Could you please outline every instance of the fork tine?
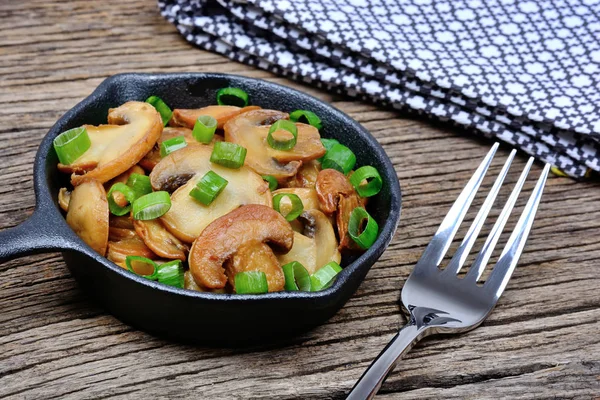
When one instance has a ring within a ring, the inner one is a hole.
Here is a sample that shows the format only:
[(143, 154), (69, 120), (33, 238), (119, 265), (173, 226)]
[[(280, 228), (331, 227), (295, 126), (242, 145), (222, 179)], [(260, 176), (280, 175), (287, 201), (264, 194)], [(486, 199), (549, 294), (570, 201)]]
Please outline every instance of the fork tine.
[(424, 251), (415, 268), (437, 268), (451, 244), (454, 237), (486, 173), (500, 143), (495, 143), (477, 169), (449, 211), (432, 239)]
[(505, 163), (492, 188), (488, 194), (482, 206), (476, 216), (462, 242), (449, 263), (444, 270), (443, 274), (457, 274), (463, 266), (466, 259), (469, 254), (490, 211), (507, 174), (516, 153), (516, 149), (513, 149)]
[(480, 278), (491, 256), (499, 238), (510, 215), (528, 175), (534, 159), (530, 158), (522, 172), (508, 200), (502, 210), (477, 257), (465, 277), (466, 280), (470, 280), (474, 283)]
[(516, 226), (502, 252), (489, 278), (483, 287), (494, 292), (496, 297), (500, 296), (504, 290), (514, 270), (519, 259), (532, 226), (548, 175), (550, 169), (550, 165), (546, 164), (526, 205), (520, 217)]

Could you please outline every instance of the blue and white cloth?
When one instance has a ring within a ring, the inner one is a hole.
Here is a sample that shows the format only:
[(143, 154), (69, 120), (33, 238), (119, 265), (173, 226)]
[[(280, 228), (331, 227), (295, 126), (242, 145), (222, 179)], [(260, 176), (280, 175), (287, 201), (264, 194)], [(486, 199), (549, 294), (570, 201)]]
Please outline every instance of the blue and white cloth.
[(225, 55), (229, 58), (333, 91), (391, 107), (409, 110), (468, 128), (472, 132), (499, 139), (559, 168), (574, 177), (582, 177), (588, 169), (600, 171), (600, 0), (245, 0), (158, 0), (162, 15), (175, 25), (185, 39), (201, 48)]

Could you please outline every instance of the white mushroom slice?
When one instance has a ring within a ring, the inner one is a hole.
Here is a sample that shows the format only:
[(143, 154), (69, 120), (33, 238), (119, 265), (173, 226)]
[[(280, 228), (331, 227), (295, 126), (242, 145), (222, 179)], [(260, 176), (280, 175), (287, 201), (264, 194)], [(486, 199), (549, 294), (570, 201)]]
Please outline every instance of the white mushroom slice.
[(298, 130), (297, 143), (290, 151), (275, 150), (268, 145), (267, 138), (271, 124), (280, 119), (287, 119), (289, 114), (278, 111), (261, 109), (240, 114), (228, 121), (224, 126), (225, 140), (241, 145), (247, 149), (246, 165), (261, 175), (271, 175), (282, 182), (296, 174), (304, 161), (311, 161), (324, 155), (326, 151), (321, 142), (318, 130), (312, 126), (300, 123), (296, 123)]
[(151, 150), (161, 134), (163, 126), (160, 114), (150, 104), (132, 101), (124, 104), (117, 108), (109, 110), (108, 119), (109, 125), (103, 125), (97, 126), (85, 125), (91, 142), (90, 148), (72, 164), (67, 165), (59, 164), (58, 167), (60, 171), (73, 174), (71, 178), (71, 183), (76, 186), (87, 180), (94, 179), (102, 183), (106, 182), (126, 171), (137, 163)]
[[(170, 192), (175, 189), (171, 196), (171, 208), (161, 219), (165, 226), (172, 234), (183, 242), (192, 243), (212, 221), (226, 214), (242, 205), (253, 204), (272, 206), (272, 200), (268, 185), (260, 176), (247, 167), (243, 166), (239, 169), (230, 169), (214, 164), (209, 161), (212, 150), (211, 146), (189, 146), (170, 154), (161, 160), (150, 175), (152, 185), (155, 190), (166, 190)], [(210, 169), (228, 181), (227, 186), (209, 206), (205, 206), (192, 198), (189, 193)]]
[(305, 224), (303, 233), (294, 232), (294, 241), (293, 246), (289, 253), (276, 256), (282, 265), (295, 261), (301, 262), (310, 274), (315, 272), (324, 265), (332, 261), (340, 263), (341, 259), (341, 255), (338, 249), (338, 245), (333, 227), (328, 217), (317, 209), (311, 209), (303, 212), (298, 219)]
[(79, 237), (95, 251), (104, 257), (106, 252), (109, 232), (109, 214), (108, 203), (106, 197), (106, 192), (102, 184), (95, 180), (87, 181), (76, 187), (72, 192), (68, 210), (66, 217), (66, 221)]

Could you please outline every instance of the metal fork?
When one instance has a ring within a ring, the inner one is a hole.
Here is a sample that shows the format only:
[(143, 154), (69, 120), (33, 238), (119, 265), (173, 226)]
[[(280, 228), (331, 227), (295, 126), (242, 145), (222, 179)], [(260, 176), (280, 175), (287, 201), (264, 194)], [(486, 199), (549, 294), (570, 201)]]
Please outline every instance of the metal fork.
[(401, 293), (401, 300), (409, 321), (396, 335), (359, 379), (347, 398), (351, 400), (372, 399), (400, 358), (411, 349), (414, 344), (426, 336), (436, 333), (456, 333), (468, 331), (480, 325), (493, 309), (504, 290), (516, 266), (533, 223), (550, 167), (546, 165), (514, 229), (489, 277), (483, 285), (476, 285), (488, 262), (519, 195), (534, 159), (529, 159), (509, 198), (480, 251), (466, 275), (462, 279), (457, 276), (474, 244), (507, 174), (516, 151), (512, 151), (462, 242), (446, 268), (441, 270), (439, 265), (448, 250), (457, 231), (489, 167), (498, 146), (497, 142), (488, 153), (451, 208), (405, 283)]

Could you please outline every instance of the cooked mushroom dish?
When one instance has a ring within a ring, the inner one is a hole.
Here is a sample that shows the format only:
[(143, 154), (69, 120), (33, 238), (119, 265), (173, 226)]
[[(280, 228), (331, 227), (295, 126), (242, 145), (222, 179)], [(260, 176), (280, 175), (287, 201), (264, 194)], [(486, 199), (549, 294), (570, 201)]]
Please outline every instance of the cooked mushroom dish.
[(331, 286), (340, 270), (341, 252), (363, 251), (372, 246), (378, 236), (378, 225), (366, 210), (367, 199), (381, 191), (382, 179), (375, 167), (363, 166), (355, 170), (356, 157), (350, 149), (334, 139), (320, 138), (322, 120), (312, 111), (299, 110), (289, 113), (248, 105), (248, 95), (239, 88), (225, 88), (217, 91), (216, 104), (198, 109), (170, 109), (160, 98), (153, 96), (144, 102), (131, 101), (108, 111), (107, 125), (86, 125), (63, 132), (54, 141), (59, 171), (69, 174), (71, 187), (60, 189), (57, 202), (66, 213), (66, 221), (83, 241), (101, 255), (133, 273), (164, 284), (197, 291), (249, 294), (283, 291), (319, 291)]

